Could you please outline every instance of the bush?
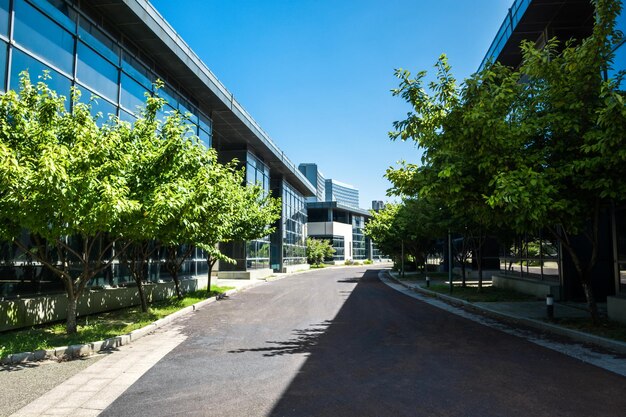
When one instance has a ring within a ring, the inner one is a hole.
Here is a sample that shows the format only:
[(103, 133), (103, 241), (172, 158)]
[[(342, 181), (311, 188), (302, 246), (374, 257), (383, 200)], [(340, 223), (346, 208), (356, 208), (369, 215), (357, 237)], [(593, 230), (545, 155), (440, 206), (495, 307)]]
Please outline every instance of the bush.
[(369, 265), (374, 263), (373, 262), (371, 259), (367, 259), (363, 261), (364, 266), (365, 265)]
[(319, 266), (327, 258), (332, 258), (333, 254), (335, 253), (335, 249), (331, 245), (330, 241), (311, 238), (309, 237), (306, 242), (307, 246), (306, 250), (307, 262), (310, 264)]
[(346, 261), (345, 259), (344, 265), (353, 265), (355, 264), (353, 260), (351, 259), (347, 259)]

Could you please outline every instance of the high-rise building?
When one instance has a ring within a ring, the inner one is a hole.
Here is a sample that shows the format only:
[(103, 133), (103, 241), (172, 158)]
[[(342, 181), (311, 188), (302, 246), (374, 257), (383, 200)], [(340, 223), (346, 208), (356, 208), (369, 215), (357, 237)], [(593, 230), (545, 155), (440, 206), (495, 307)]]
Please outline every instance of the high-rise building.
[(335, 201), (343, 205), (355, 208), (359, 208), (359, 190), (352, 185), (332, 179), (326, 179), (325, 184), (325, 192), (326, 194), (325, 201)]
[(315, 196), (306, 198), (306, 202), (318, 202), (325, 201), (326, 195), (325, 180), (324, 176), (321, 171), (319, 171), (317, 164), (313, 163), (302, 163), (297, 167), (300, 171), (309, 181), (315, 188), (316, 192)]
[(372, 210), (377, 211), (383, 210), (385, 206), (385, 203), (381, 200), (373, 200), (372, 203)]

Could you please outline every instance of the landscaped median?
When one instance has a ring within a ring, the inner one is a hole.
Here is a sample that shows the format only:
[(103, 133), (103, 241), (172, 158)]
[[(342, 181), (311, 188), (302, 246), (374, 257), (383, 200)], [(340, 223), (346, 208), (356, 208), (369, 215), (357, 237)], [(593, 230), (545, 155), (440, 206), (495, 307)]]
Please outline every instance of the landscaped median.
[[(536, 296), (520, 293), (512, 290), (486, 286), (479, 293), (474, 282), (468, 287), (460, 287), (460, 278), (455, 276), (452, 294), (448, 282), (441, 282), (447, 279), (447, 273), (411, 273), (402, 278), (398, 272), (389, 271), (389, 276), (395, 281), (408, 288), (420, 293), (438, 298), (451, 304), (485, 313), (495, 318), (516, 324), (520, 324), (568, 337), (581, 342), (590, 343), (610, 349), (626, 355), (626, 326), (620, 323), (603, 319), (596, 325), (592, 325), (591, 320), (587, 313), (578, 310), (579, 314), (574, 317), (560, 317), (549, 319), (541, 313), (528, 315), (528, 305), (536, 305), (541, 311), (545, 313), (545, 300), (538, 300)], [(565, 304), (559, 304), (556, 309), (569, 311), (576, 310)], [(430, 286), (426, 284), (426, 275), (431, 279)]]
[(81, 317), (78, 323), (78, 333), (67, 336), (63, 322), (4, 332), (0, 336), (0, 364), (11, 364), (48, 359), (67, 359), (91, 354), (100, 351), (115, 348), (129, 343), (153, 331), (174, 319), (216, 300), (216, 296), (227, 295), (236, 291), (231, 287), (223, 287), (211, 286), (211, 297), (207, 298), (206, 289), (189, 292), (180, 300), (175, 297), (152, 303), (148, 312), (142, 312), (139, 306), (132, 307)]

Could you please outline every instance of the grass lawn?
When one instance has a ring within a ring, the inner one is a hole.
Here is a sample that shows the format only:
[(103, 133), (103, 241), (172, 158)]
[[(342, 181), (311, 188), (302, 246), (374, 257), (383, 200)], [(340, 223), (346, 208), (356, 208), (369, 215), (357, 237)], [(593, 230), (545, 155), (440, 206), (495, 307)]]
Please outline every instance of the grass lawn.
[[(498, 302), (521, 301), (534, 301), (538, 299), (535, 296), (521, 293), (515, 291), (488, 286), (483, 287), (481, 292), (479, 294), (477, 287), (462, 287), (459, 285), (454, 285), (452, 296), (470, 302)], [(433, 291), (444, 294), (449, 294), (449, 285), (439, 284), (427, 288)]]
[[(140, 306), (131, 307), (78, 318), (78, 333), (70, 336), (65, 334), (65, 322), (38, 326), (0, 333), (0, 358), (9, 354), (93, 342), (125, 334), (142, 327), (186, 307), (206, 299), (206, 290), (199, 290), (187, 293), (183, 299), (179, 300), (175, 297), (165, 300), (152, 303), (147, 313), (141, 312)], [(217, 295), (233, 288), (212, 286), (211, 295)]]
[[(432, 279), (448, 279), (448, 272), (413, 272), (415, 271), (409, 272), (405, 272), (405, 276), (403, 279), (401, 276), (401, 271), (393, 271), (398, 274), (398, 278), (407, 281), (412, 281), (425, 280), (426, 275)], [(460, 279), (459, 276), (454, 275), (454, 279)]]
[(601, 320), (597, 326), (593, 325), (590, 318), (563, 318), (553, 320), (552, 322), (560, 326), (602, 337), (626, 342), (626, 325), (618, 322), (610, 321), (605, 319)]

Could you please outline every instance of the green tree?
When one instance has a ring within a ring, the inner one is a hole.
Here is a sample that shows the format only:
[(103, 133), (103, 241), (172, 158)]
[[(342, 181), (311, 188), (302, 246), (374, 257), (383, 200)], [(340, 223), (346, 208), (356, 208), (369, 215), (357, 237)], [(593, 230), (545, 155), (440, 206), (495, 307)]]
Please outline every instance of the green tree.
[(322, 264), (325, 259), (331, 259), (336, 251), (332, 246), (331, 242), (327, 240), (319, 239), (308, 237), (306, 241), (306, 249), (307, 263), (318, 266)]
[[(456, 89), (445, 60), (440, 60), (437, 81), (430, 84), (427, 92), (423, 82), (424, 72), (412, 79), (406, 71), (398, 71), (401, 83), (395, 94), (400, 95), (414, 107), (406, 120), (395, 123), (391, 138), (413, 139), (425, 150), (421, 166), (408, 164), (387, 173), (394, 186), (392, 191), (442, 200), (455, 218), (456, 228), (464, 224), (481, 241), (485, 231), (512, 229), (518, 232), (550, 231), (570, 255), (584, 289), (592, 318), (598, 319), (591, 274), (598, 257), (598, 222), (602, 209), (624, 199), (624, 153), (621, 147), (625, 113), (622, 95), (616, 88), (623, 75), (614, 80), (602, 81), (603, 70), (611, 65), (611, 45), (622, 36), (614, 31), (614, 20), (620, 8), (619, 1), (599, 0), (596, 4), (597, 17), (592, 36), (577, 43), (569, 42), (564, 45), (553, 38), (541, 51), (529, 42), (522, 46), (523, 60), (517, 71), (496, 64), (488, 65)], [(588, 256), (581, 254), (572, 243), (573, 236), (583, 236), (588, 242)], [(479, 242), (472, 252), (478, 249), (477, 260), (481, 259)]]
[[(69, 334), (77, 331), (76, 319), (77, 303), (89, 281), (109, 266), (124, 248), (116, 247), (115, 233), (120, 227), (121, 220), (140, 207), (131, 198), (126, 176), (130, 162), (124, 151), (125, 127), (111, 119), (100, 127), (91, 113), (90, 104), (80, 104), (78, 92), (74, 93), (71, 113), (64, 108), (65, 97), (59, 96), (45, 84), (46, 73), (37, 84), (32, 84), (27, 73), (22, 73), (20, 92), (9, 91), (0, 98), (0, 144), (2, 189), (0, 199), (1, 232), (23, 251), (48, 268), (63, 282), (68, 298), (66, 327)], [(33, 244), (32, 248), (18, 238), (21, 228), (29, 230)]]

